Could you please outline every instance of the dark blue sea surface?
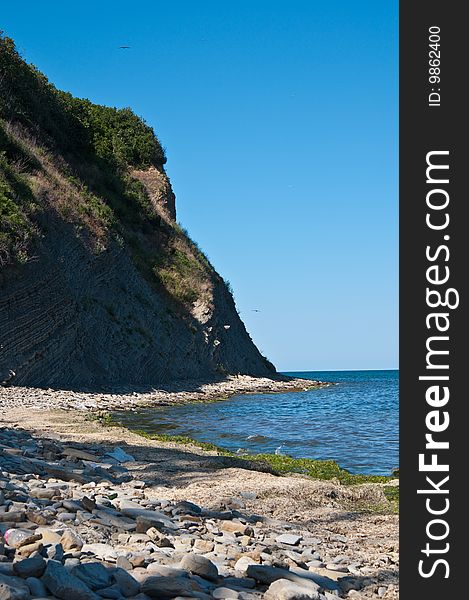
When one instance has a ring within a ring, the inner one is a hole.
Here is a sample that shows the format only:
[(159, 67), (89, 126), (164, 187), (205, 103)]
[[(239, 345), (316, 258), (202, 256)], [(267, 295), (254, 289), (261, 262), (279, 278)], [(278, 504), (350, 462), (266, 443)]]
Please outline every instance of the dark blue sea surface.
[(152, 433), (164, 433), (174, 435), (186, 435), (203, 442), (210, 442), (236, 452), (261, 453), (280, 453), (295, 457), (336, 460), (340, 465), (354, 473), (389, 475), (398, 465), (398, 392), (399, 372), (395, 370), (377, 371), (291, 372), (287, 374), (308, 379), (335, 382), (333, 386), (308, 391), (270, 394), (242, 394), (221, 402), (201, 403), (141, 410), (136, 413), (119, 413), (118, 418), (125, 425)]

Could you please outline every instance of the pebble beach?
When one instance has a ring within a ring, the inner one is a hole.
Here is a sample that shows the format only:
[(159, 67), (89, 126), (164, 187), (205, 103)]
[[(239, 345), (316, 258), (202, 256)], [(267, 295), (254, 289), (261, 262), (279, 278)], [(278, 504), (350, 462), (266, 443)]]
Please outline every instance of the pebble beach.
[[(384, 501), (383, 486), (376, 484), (346, 486), (334, 481), (318, 481), (295, 474), (280, 477), (246, 461), (204, 451), (199, 448), (145, 439), (121, 427), (107, 427), (89, 417), (91, 409), (108, 409), (132, 398), (137, 406), (142, 403), (194, 401), (194, 394), (221, 394), (214, 384), (203, 391), (160, 391), (127, 395), (91, 394), (61, 391), (1, 388), (0, 471), (0, 599), (5, 600), (30, 600), (34, 598), (56, 598), (70, 600), (178, 598), (261, 600), (332, 600), (336, 598), (398, 598), (398, 516), (384, 512), (362, 510), (368, 503), (378, 506)], [(227, 393), (237, 382), (227, 382), (222, 393)], [(298, 381), (287, 384), (298, 389), (303, 383)]]

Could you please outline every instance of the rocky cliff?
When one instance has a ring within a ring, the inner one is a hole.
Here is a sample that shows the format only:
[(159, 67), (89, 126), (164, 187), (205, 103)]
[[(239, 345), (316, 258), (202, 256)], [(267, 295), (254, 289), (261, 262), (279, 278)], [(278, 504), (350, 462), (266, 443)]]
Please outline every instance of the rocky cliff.
[(218, 378), (233, 372), (269, 377), (276, 370), (257, 350), (239, 317), (230, 290), (195, 243), (176, 222), (175, 197), (164, 168), (166, 157), (154, 131), (128, 109), (102, 107), (59, 91), (39, 72), (20, 58), (11, 39), (0, 37), (0, 380), (9, 384), (75, 388), (126, 385), (153, 385), (174, 380)]

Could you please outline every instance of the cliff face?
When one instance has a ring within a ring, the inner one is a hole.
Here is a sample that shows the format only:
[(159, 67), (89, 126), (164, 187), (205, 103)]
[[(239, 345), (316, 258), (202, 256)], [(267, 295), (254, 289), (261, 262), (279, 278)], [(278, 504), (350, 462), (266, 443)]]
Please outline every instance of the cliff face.
[(76, 388), (109, 385), (150, 385), (184, 379), (209, 379), (235, 372), (269, 377), (276, 369), (258, 352), (237, 313), (230, 290), (200, 250), (176, 222), (175, 197), (164, 169), (165, 155), (153, 131), (129, 110), (101, 107), (56, 90), (43, 75), (20, 59), (10, 39), (0, 37), (0, 380), (10, 384)]

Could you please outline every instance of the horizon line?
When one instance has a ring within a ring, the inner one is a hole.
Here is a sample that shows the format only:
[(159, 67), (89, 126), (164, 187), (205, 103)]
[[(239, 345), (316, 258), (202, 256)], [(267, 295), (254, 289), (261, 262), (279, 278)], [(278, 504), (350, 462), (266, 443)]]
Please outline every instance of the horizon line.
[(293, 370), (288, 370), (278, 369), (278, 373), (289, 373), (312, 372), (329, 372), (352, 371), (399, 371), (399, 367), (394, 367), (390, 368), (375, 368), (371, 369), (365, 368), (359, 368), (351, 369), (353, 368), (341, 369), (336, 368), (332, 369), (317, 369), (309, 370), (305, 369)]

